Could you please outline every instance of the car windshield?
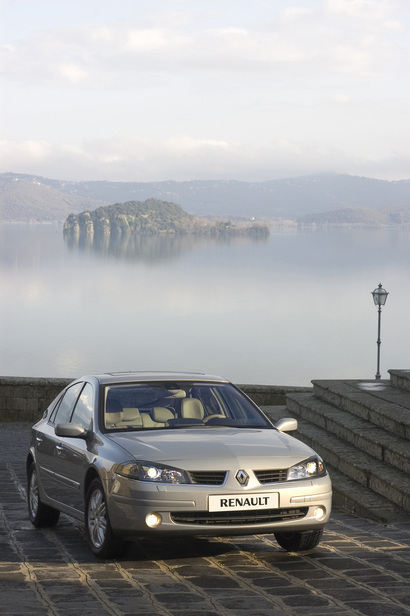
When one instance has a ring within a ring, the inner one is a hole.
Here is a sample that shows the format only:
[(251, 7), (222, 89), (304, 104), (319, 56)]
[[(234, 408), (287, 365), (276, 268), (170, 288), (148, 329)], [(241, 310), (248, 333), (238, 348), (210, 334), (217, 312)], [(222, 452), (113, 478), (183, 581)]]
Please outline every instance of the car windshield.
[(105, 387), (103, 425), (105, 430), (135, 430), (174, 429), (182, 427), (214, 427), (218, 426), (272, 428), (271, 424), (246, 396), (229, 383), (208, 383), (192, 382), (154, 382), (110, 385)]

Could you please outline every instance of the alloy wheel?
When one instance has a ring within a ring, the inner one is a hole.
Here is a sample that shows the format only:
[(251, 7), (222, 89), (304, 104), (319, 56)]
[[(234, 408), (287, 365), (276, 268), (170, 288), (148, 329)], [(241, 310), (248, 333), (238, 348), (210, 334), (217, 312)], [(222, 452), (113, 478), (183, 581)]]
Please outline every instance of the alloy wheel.
[(33, 519), (37, 516), (38, 511), (39, 507), (39, 489), (38, 485), (37, 474), (35, 470), (32, 470), (30, 477), (29, 490), (29, 502), (30, 512)]
[(102, 547), (106, 538), (107, 526), (106, 504), (103, 493), (99, 489), (95, 489), (90, 496), (88, 508), (88, 526), (90, 538), (93, 544), (97, 549)]

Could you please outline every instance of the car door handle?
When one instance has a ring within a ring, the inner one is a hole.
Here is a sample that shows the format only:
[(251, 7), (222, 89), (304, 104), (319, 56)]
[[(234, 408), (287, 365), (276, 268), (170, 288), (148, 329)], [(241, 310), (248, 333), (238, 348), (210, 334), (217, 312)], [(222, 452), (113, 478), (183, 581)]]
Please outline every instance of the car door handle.
[(59, 445), (56, 445), (57, 454), (60, 455), (63, 453), (64, 449), (62, 445), (61, 444), (57, 444)]
[(43, 439), (41, 437), (37, 436), (36, 437), (36, 441), (37, 445), (40, 445), (42, 443)]

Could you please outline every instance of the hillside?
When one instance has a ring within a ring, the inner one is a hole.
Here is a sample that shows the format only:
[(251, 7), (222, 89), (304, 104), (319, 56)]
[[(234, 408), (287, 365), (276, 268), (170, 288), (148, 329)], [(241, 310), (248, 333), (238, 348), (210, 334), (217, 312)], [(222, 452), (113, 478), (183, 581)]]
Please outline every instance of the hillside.
[(236, 224), (230, 221), (218, 221), (212, 222), (194, 217), (183, 210), (179, 205), (159, 200), (151, 199), (142, 202), (134, 201), (125, 203), (99, 207), (93, 211), (86, 211), (79, 214), (70, 214), (65, 221), (64, 228), (65, 235), (86, 235), (91, 237), (95, 234), (110, 235), (148, 235), (165, 234), (184, 235), (189, 234), (219, 237), (246, 235), (265, 237), (269, 235), (269, 229), (267, 225), (242, 223)]
[(329, 225), (333, 226), (350, 225), (375, 226), (398, 225), (402, 226), (406, 225), (410, 225), (410, 206), (406, 208), (393, 207), (377, 210), (373, 210), (366, 208), (347, 208), (307, 215), (298, 219), (298, 224), (315, 225)]
[(264, 182), (219, 181), (159, 182), (107, 182), (101, 181), (79, 182), (56, 180), (21, 174), (0, 174), (0, 220), (7, 221), (64, 221), (69, 214), (94, 209), (99, 206), (134, 201), (144, 201), (151, 198), (180, 204), (185, 211), (198, 216), (212, 216), (242, 219), (270, 219), (295, 220), (305, 215), (351, 208), (364, 208), (375, 210), (391, 207), (402, 208), (410, 206), (410, 180), (391, 182), (347, 175), (324, 175), (275, 180)]
[(25, 176), (21, 177), (14, 174), (0, 174), (0, 220), (14, 222), (32, 221), (37, 222), (62, 222), (70, 212), (92, 207), (97, 207), (101, 201), (64, 191), (32, 176)]

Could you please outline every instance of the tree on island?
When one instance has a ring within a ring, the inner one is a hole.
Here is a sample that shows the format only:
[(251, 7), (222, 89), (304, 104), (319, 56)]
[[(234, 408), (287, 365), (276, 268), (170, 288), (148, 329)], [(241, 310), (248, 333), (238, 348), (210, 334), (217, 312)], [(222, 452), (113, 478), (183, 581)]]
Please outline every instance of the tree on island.
[(143, 202), (133, 201), (100, 207), (92, 211), (85, 211), (79, 214), (70, 214), (67, 218), (64, 225), (64, 233), (68, 235), (75, 234), (97, 235), (104, 234), (122, 235), (135, 234), (147, 235), (166, 234), (191, 234), (215, 237), (225, 237), (241, 235), (248, 235), (260, 237), (265, 237), (269, 235), (269, 228), (266, 224), (256, 223), (234, 223), (230, 221), (211, 221), (195, 217), (187, 213), (178, 204), (155, 199), (149, 199)]

